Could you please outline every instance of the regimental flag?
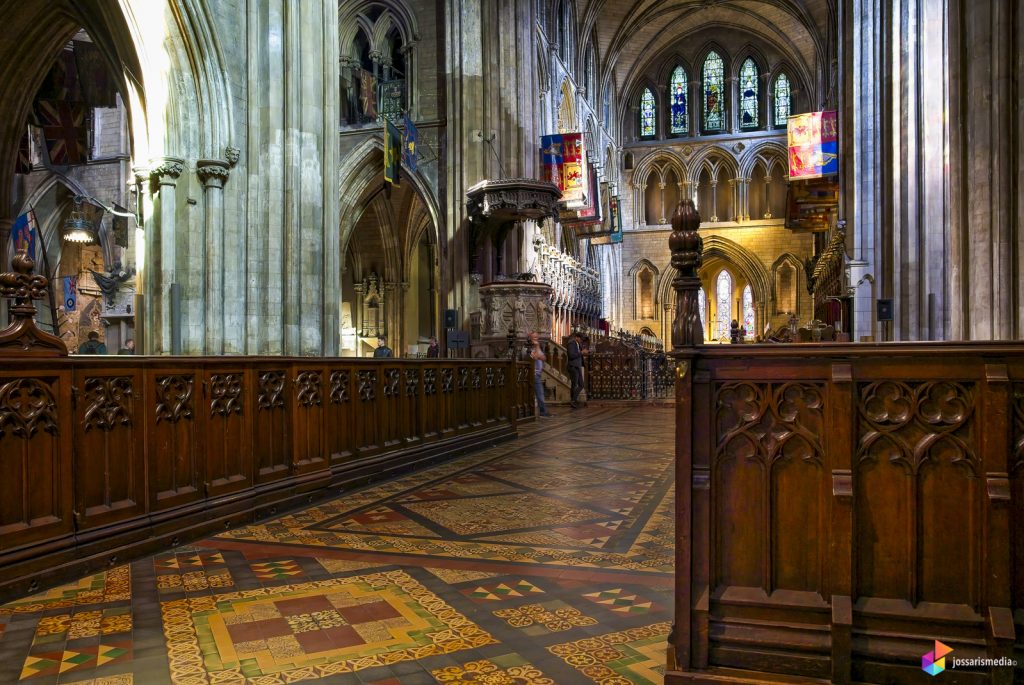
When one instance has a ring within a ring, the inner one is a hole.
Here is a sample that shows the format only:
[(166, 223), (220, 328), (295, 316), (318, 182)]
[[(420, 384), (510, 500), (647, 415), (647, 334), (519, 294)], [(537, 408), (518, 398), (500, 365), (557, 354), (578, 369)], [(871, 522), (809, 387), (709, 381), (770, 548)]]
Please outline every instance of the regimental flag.
[(402, 161), (411, 174), (417, 172), (417, 158), (418, 132), (407, 112), (403, 118), (405, 131), (403, 137), (402, 154)]
[(102, 53), (96, 45), (90, 42), (82, 41), (74, 41), (74, 55), (77, 74), (83, 100), (92, 107), (111, 108), (116, 106), (116, 88), (110, 73), (110, 69)]
[(562, 201), (567, 207), (575, 209), (581, 207), (585, 204), (589, 182), (586, 166), (586, 156), (582, 133), (569, 133), (542, 136), (541, 143), (542, 162), (544, 175), (543, 179), (554, 183), (562, 192)]
[(395, 186), (399, 186), (399, 179), (402, 149), (402, 136), (400, 131), (389, 120), (385, 120), (384, 153), (384, 177), (385, 181)]
[(834, 110), (801, 114), (788, 117), (789, 180), (816, 178), (839, 173), (837, 115)]
[(27, 250), (28, 256), (34, 260), (36, 259), (36, 247), (38, 232), (38, 226), (33, 209), (28, 211), (17, 217), (12, 227), (12, 237), (15, 253), (23, 249)]
[(360, 95), (363, 113), (364, 116), (370, 119), (376, 119), (378, 115), (377, 106), (376, 80), (372, 73), (364, 69), (360, 71)]
[(76, 311), (77, 305), (77, 276), (66, 276), (61, 279), (64, 299), (64, 306), (65, 312), (71, 312)]
[(41, 100), (37, 102), (36, 111), (45, 138), (51, 164), (63, 166), (86, 163), (87, 135), (86, 118), (87, 108), (86, 104), (56, 100)]

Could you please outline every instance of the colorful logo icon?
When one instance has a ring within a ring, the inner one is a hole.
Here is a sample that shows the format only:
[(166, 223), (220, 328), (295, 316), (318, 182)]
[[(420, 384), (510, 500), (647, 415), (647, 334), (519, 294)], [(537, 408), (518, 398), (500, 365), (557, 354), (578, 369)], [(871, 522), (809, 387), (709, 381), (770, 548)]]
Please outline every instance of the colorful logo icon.
[(922, 656), (922, 670), (932, 676), (937, 675), (945, 670), (945, 657), (954, 651), (954, 650), (941, 642), (936, 640), (934, 643), (934, 651), (928, 652)]

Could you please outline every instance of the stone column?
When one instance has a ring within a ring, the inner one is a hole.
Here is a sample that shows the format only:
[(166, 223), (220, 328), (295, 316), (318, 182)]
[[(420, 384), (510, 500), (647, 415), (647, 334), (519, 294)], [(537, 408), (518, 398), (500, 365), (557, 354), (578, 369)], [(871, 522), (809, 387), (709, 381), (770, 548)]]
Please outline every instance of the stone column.
[(765, 195), (765, 211), (763, 215), (763, 219), (771, 219), (772, 217), (770, 192), (771, 176), (765, 176), (764, 179), (765, 187), (764, 191)]
[(177, 209), (176, 188), (179, 177), (184, 170), (184, 159), (168, 157), (152, 161), (151, 178), (155, 187), (154, 225), (147, 243), (146, 265), (151, 271), (150, 281), (155, 287), (151, 289), (148, 305), (152, 315), (152, 327), (149, 332), (150, 348), (147, 352), (154, 354), (180, 354), (182, 350), (181, 341), (180, 319), (174, 319), (172, 313), (180, 313), (180, 295), (177, 278), (177, 252), (176, 213)]
[(659, 182), (660, 198), (661, 214), (659, 224), (663, 224), (667, 223), (665, 203), (665, 196), (664, 191), (666, 185), (664, 181)]
[(711, 181), (711, 196), (712, 200), (711, 215), (709, 221), (714, 222), (718, 222), (717, 209), (717, 181)]
[[(204, 215), (205, 247), (205, 335), (204, 354), (220, 355), (224, 353), (225, 311), (224, 274), (225, 258), (223, 190), (229, 174), (229, 162), (220, 160), (198, 160), (197, 165), (197, 174), (204, 187), (205, 210)], [(233, 301), (229, 306), (237, 306)]]

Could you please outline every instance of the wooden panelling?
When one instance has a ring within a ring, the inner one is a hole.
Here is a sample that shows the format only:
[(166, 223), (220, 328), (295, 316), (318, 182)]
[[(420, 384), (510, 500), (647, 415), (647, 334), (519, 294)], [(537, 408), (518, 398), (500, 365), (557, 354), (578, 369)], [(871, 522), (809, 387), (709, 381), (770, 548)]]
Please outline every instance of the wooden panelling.
[(204, 464), (196, 412), (196, 375), (193, 369), (160, 369), (149, 371), (146, 376), (147, 392), (151, 399), (146, 404), (150, 409), (147, 425), (148, 458), (151, 471), (150, 494), (154, 509), (163, 509), (201, 500), (204, 496)]
[(255, 382), (252, 394), (253, 402), (254, 432), (252, 450), (256, 482), (264, 483), (284, 478), (290, 474), (292, 461), (292, 448), (290, 438), (291, 427), (287, 419), (287, 392), (288, 384), (287, 371), (282, 368), (253, 368)]
[(87, 373), (77, 372), (74, 379), (76, 402), (74, 425), (74, 446), (80, 453), (93, 455), (91, 462), (96, 467), (80, 470), (75, 476), (76, 521), (79, 530), (116, 522), (144, 513), (146, 504), (143, 423), (145, 418), (138, 413), (142, 398), (143, 378), (138, 370), (106, 369)]
[[(679, 666), (666, 674), (666, 683), (701, 682), (710, 672), (721, 682), (759, 671), (830, 679), (834, 682), (906, 682), (920, 674), (920, 657), (936, 638), (951, 646), (961, 658), (1024, 654), (1024, 416), (1024, 345), (919, 344), (701, 347), (674, 355), (688, 372), (677, 380), (677, 615), (672, 647)], [(1009, 672), (965, 669), (957, 674), (963, 683), (1010, 682)]]
[(515, 436), (512, 386), (497, 381), (514, 375), (514, 363), (489, 360), (372, 360), (284, 358), (73, 358), (5, 360), (7, 368), (0, 373), (0, 576), (0, 599), (27, 588), (44, 573), (48, 582), (109, 563), (106, 551), (116, 549), (121, 560), (132, 551), (176, 544), (210, 531), (218, 522), (233, 524), (307, 501), (311, 494), (337, 494), (339, 486), (364, 483), (408, 467)]
[(248, 488), (252, 485), (251, 432), (251, 413), (245, 410), (252, 397), (246, 391), (246, 386), (251, 383), (251, 376), (242, 368), (206, 372), (204, 377), (205, 445), (206, 453), (205, 482), (204, 488), (206, 496), (214, 496)]
[(324, 445), (324, 401), (324, 370), (299, 367), (295, 373), (293, 406), (291, 423), (293, 440), (293, 473), (307, 473), (326, 468), (329, 458)]
[(73, 529), (72, 446), (71, 373), (29, 373), (22, 375), (0, 374), (0, 468), (3, 474), (0, 478), (0, 552), (71, 533)]

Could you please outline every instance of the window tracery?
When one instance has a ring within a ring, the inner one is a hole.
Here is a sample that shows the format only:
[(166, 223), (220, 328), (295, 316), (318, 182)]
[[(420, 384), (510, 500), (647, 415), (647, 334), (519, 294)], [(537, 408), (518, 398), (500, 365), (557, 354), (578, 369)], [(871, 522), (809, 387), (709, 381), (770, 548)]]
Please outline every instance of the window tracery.
[(730, 334), (730, 326), (732, 318), (732, 306), (733, 280), (731, 275), (728, 271), (723, 269), (720, 273), (717, 279), (716, 289), (717, 301), (717, 316), (716, 337), (719, 339), (728, 338)]
[(641, 96), (640, 105), (640, 137), (653, 137), (656, 133), (656, 115), (655, 98), (650, 88), (645, 88)]
[(791, 87), (790, 82), (786, 74), (782, 72), (776, 78), (774, 90), (774, 102), (775, 126), (780, 127), (787, 125), (788, 118), (791, 113)]

